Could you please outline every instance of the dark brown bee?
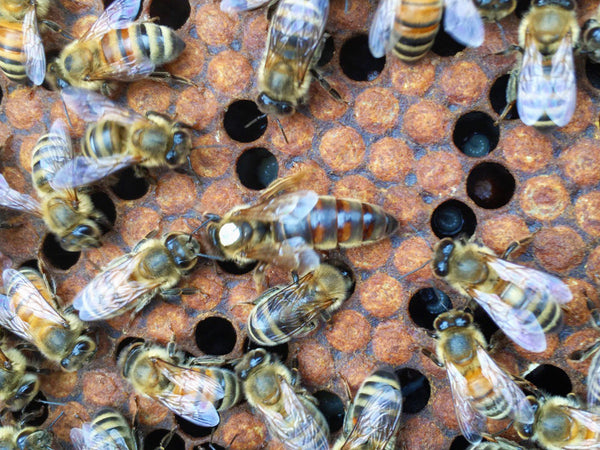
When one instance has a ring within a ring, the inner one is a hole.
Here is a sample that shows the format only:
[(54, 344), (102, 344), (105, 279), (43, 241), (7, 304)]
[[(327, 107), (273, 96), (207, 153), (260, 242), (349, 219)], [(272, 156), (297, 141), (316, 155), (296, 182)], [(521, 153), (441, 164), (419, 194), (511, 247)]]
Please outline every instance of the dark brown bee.
[(581, 47), (582, 53), (585, 53), (589, 59), (596, 63), (600, 63), (600, 5), (595, 15), (584, 23), (581, 32), (582, 32), (581, 39)]

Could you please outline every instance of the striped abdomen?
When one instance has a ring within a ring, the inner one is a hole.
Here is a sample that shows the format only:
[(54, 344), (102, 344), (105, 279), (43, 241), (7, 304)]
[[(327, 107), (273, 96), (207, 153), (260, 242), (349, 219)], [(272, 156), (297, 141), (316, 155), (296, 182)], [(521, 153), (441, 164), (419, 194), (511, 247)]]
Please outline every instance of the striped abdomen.
[(215, 380), (222, 386), (224, 393), (224, 397), (220, 400), (214, 402), (217, 410), (221, 411), (229, 409), (238, 402), (241, 397), (241, 386), (237, 377), (232, 371), (223, 368), (215, 367), (203, 367), (202, 371)]
[[(326, 420), (321, 412), (312, 401), (303, 395), (299, 395), (299, 400), (307, 411), (306, 418), (310, 420), (299, 421), (298, 417), (287, 415), (284, 411), (280, 411), (286, 421), (286, 425), (290, 427), (286, 433), (290, 433), (283, 436), (281, 431), (271, 429), (272, 433), (279, 437), (279, 439), (287, 444), (286, 448), (310, 450), (328, 450), (327, 444), (329, 436), (329, 427)], [(293, 427), (293, 432), (288, 431)]]
[(83, 155), (94, 159), (111, 156), (120, 153), (124, 150), (124, 143), (126, 132), (125, 127), (116, 122), (109, 120), (100, 120), (100, 121), (89, 125), (86, 129), (84, 137), (81, 141), (81, 151)]
[(55, 134), (49, 133), (39, 138), (33, 150), (31, 158), (32, 162), (32, 176), (33, 184), (39, 194), (44, 198), (44, 194), (49, 194), (55, 192), (49, 183), (52, 179), (57, 171), (63, 164), (67, 162), (70, 149), (66, 149), (64, 141)]
[(401, 59), (405, 61), (414, 61), (424, 56), (433, 44), (434, 39), (438, 31), (442, 16), (443, 6), (442, 0), (406, 0), (401, 2), (401, 4), (396, 13), (393, 32), (393, 38), (396, 43), (394, 49), (394, 54)]
[(25, 69), (26, 57), (23, 48), (23, 40), (22, 23), (3, 20), (0, 20), (0, 68), (10, 80), (20, 83), (27, 83), (26, 67)]
[(141, 64), (149, 60), (156, 66), (160, 66), (177, 58), (185, 48), (185, 42), (170, 28), (152, 23), (131, 24), (126, 28), (110, 30), (100, 38), (100, 44), (105, 64), (118, 67), (125, 61), (135, 61)]
[[(131, 450), (136, 450), (138, 447), (136, 438), (128, 422), (122, 414), (110, 408), (102, 408), (96, 415), (91, 424), (90, 434), (88, 437), (90, 442), (97, 444), (101, 442), (108, 446), (115, 444), (118, 439), (120, 448)], [(126, 446), (121, 447), (122, 443)], [(112, 441), (108, 439), (112, 437)]]
[(494, 419), (502, 419), (508, 417), (513, 411), (513, 405), (508, 402), (506, 397), (495, 392), (494, 389), (498, 387), (493, 385), (491, 380), (485, 377), (482, 371), (481, 367), (478, 363), (469, 365), (466, 371), (461, 371), (467, 382), (469, 394), (472, 399), (472, 406), (479, 412), (487, 417)]
[(396, 230), (398, 223), (396, 219), (384, 211), (381, 207), (351, 199), (337, 199), (331, 196), (320, 196), (317, 203), (306, 218), (300, 221), (283, 221), (275, 225), (275, 241), (282, 242), (290, 237), (301, 236), (310, 245), (319, 250), (330, 250), (338, 247), (353, 247), (377, 241), (390, 235)]

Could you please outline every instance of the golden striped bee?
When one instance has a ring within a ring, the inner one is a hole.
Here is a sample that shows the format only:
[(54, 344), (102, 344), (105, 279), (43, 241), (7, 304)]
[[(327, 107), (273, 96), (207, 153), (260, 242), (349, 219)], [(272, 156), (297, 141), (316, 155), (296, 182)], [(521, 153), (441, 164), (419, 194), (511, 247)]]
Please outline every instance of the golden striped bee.
[(244, 355), (236, 365), (235, 369), (243, 385), (243, 389), (249, 404), (260, 416), (264, 420), (271, 435), (280, 440), (286, 450), (328, 450), (329, 427), (325, 419), (316, 406), (316, 400), (301, 387), (297, 372), (292, 372), (274, 356), (259, 348), (251, 351)]
[(6, 295), (0, 295), (0, 325), (34, 345), (47, 359), (59, 363), (65, 371), (72, 372), (80, 369), (93, 357), (97, 350), (96, 343), (90, 337), (85, 334), (85, 324), (78, 319), (77, 315), (61, 309), (56, 296), (44, 277), (37, 270), (27, 267), (23, 267), (19, 270), (11, 269), (5, 269), (2, 275)]
[(501, 117), (506, 114), (515, 100), (521, 121), (527, 125), (540, 127), (557, 126), (565, 126), (571, 120), (576, 104), (576, 83), (573, 48), (578, 42), (580, 32), (575, 13), (575, 5), (573, 0), (533, 0), (530, 10), (522, 19), (519, 29), (519, 46), (523, 53), (516, 69), (511, 72), (507, 93), (507, 106)]
[(82, 424), (81, 428), (72, 428), (70, 434), (70, 438), (75, 450), (137, 450), (143, 448), (138, 442), (137, 437), (125, 417), (117, 410), (110, 408), (101, 408), (95, 415), (92, 421), (87, 423)]
[(194, 237), (186, 233), (172, 232), (158, 239), (149, 236), (138, 243), (130, 253), (115, 259), (83, 289), (77, 294), (73, 302), (73, 307), (78, 310), (80, 319), (86, 321), (103, 320), (117, 316), (135, 307), (134, 314), (138, 312), (156, 295), (171, 296), (187, 293), (186, 289), (173, 289), (182, 277), (194, 268), (200, 256), (200, 245)]
[(400, 383), (394, 372), (386, 369), (379, 369), (364, 380), (345, 416), (342, 434), (333, 446), (331, 450), (395, 450), (396, 442), (402, 408), (402, 395)]
[(592, 449), (600, 447), (600, 414), (580, 408), (581, 404), (572, 394), (567, 397), (552, 396), (547, 398), (543, 396), (536, 397), (528, 395), (527, 399), (532, 403), (535, 410), (535, 421), (531, 424), (522, 424), (516, 423), (515, 427), (519, 435), (524, 439), (530, 439), (537, 443), (547, 450), (576, 449)]
[(128, 166), (137, 165), (148, 168), (165, 166), (169, 168), (175, 168), (190, 160), (191, 142), (190, 127), (180, 122), (174, 121), (165, 115), (151, 111), (144, 116), (120, 107), (105, 97), (94, 92), (67, 86), (61, 93), (66, 104), (87, 122), (92, 122), (87, 128), (81, 146), (82, 154), (66, 162), (50, 181), (52, 186), (57, 189), (71, 188), (92, 183)]
[(141, 4), (141, 0), (117, 0), (109, 5), (84, 35), (64, 48), (56, 59), (48, 67), (49, 77), (57, 87), (62, 88), (69, 85), (110, 94), (112, 87), (110, 82), (121, 81), (133, 81), (153, 76), (164, 78), (171, 75), (166, 72), (155, 73), (156, 68), (177, 58), (185, 48), (185, 43), (172, 29), (146, 21), (134, 21)]
[(457, 420), (463, 436), (471, 443), (479, 443), (487, 429), (487, 419), (499, 420), (509, 418), (523, 424), (531, 424), (534, 420), (534, 412), (523, 393), (509, 375), (502, 370), (486, 352), (487, 344), (483, 335), (473, 322), (472, 315), (464, 311), (452, 310), (438, 316), (434, 323), (437, 341), (436, 354), (424, 349), (424, 353), (441, 367), (445, 366), (450, 384)]
[(581, 32), (581, 52), (587, 55), (589, 59), (596, 63), (600, 63), (600, 5), (595, 15), (584, 23)]
[(329, 264), (323, 263), (314, 270), (299, 278), (295, 275), (292, 284), (275, 286), (262, 293), (254, 302), (255, 306), (248, 318), (247, 328), (249, 337), (260, 345), (269, 346), (275, 346), (295, 338), (299, 338), (305, 336), (317, 327), (319, 321), (323, 319), (328, 320), (331, 316), (351, 294), (354, 286), (354, 281), (351, 273), (346, 270)]
[(270, 184), (254, 205), (245, 205), (234, 208), (221, 217), (212, 214), (208, 215), (207, 231), (217, 259), (232, 260), (240, 265), (256, 261), (266, 264), (274, 263), (290, 270), (298, 270), (301, 276), (315, 269), (320, 265), (320, 258), (316, 250), (331, 250), (338, 247), (347, 248), (375, 242), (392, 234), (397, 229), (398, 221), (379, 206), (350, 199), (337, 199), (331, 196), (320, 196), (313, 191), (305, 190), (283, 193), (288, 190), (297, 188), (298, 183), (305, 175), (302, 171), (297, 174), (279, 179)]
[(516, 8), (517, 4), (517, 0), (473, 0), (474, 3), (480, 15), (485, 21), (496, 22), (511, 14)]
[(42, 218), (49, 230), (57, 236), (61, 246), (68, 251), (80, 251), (86, 248), (100, 246), (101, 227), (110, 225), (103, 213), (95, 208), (89, 195), (78, 189), (54, 189), (49, 182), (65, 162), (73, 158), (71, 141), (63, 122), (57, 119), (53, 124), (49, 132), (41, 137), (34, 148), (32, 156), (32, 179), (41, 203), (28, 195), (20, 193), (10, 188), (4, 177), (0, 174), (0, 206), (28, 212)]
[(442, 18), (442, 12), (445, 7), (444, 22), (444, 30), (460, 43), (472, 47), (479, 47), (484, 42), (484, 28), (482, 19), (472, 0), (380, 0), (369, 30), (369, 48), (374, 57), (382, 57), (391, 50), (400, 59), (407, 62), (413, 62), (423, 57), (432, 46)]
[(0, 427), (0, 448), (10, 450), (54, 450), (52, 434), (49, 431), (31, 426), (24, 426), (20, 424), (17, 426), (8, 425)]
[(40, 383), (37, 373), (39, 370), (31, 365), (23, 353), (16, 348), (10, 348), (3, 344), (0, 348), (0, 401), (12, 411), (19, 411), (29, 404), (39, 391)]
[(489, 248), (470, 242), (463, 238), (444, 238), (435, 246), (432, 267), (435, 276), (443, 279), (461, 294), (473, 298), (488, 314), (509, 338), (528, 351), (543, 352), (546, 348), (545, 332), (552, 330), (559, 324), (562, 316), (561, 305), (572, 300), (572, 294), (567, 285), (557, 278), (543, 272), (506, 261), (505, 259), (521, 242), (508, 248), (502, 258), (497, 257)]
[(218, 425), (220, 419), (218, 412), (232, 407), (241, 397), (241, 389), (236, 374), (224, 368), (214, 365), (216, 358), (189, 358), (181, 351), (176, 350), (173, 341), (165, 348), (153, 343), (134, 342), (123, 349), (118, 358), (118, 365), (122, 375), (134, 388), (140, 394), (157, 400), (176, 414), (199, 426), (210, 427)]

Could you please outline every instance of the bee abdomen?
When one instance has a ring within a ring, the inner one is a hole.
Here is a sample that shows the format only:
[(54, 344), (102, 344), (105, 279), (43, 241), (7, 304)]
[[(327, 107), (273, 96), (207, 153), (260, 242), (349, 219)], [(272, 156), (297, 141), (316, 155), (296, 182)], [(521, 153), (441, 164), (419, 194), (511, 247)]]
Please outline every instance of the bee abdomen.
[[(289, 0), (279, 4), (272, 21), (272, 30), (281, 33), (281, 30), (302, 29), (302, 33), (298, 33), (288, 38), (283, 55), (286, 59), (295, 59), (298, 55), (299, 49), (309, 48), (314, 45), (314, 36), (319, 35), (319, 31), (323, 22), (326, 20), (327, 12), (319, 6), (319, 2), (303, 0)], [(302, 21), (302, 27), (292, 24)]]
[(405, 61), (414, 61), (424, 56), (433, 44), (434, 39), (438, 31), (442, 15), (442, 0), (412, 0), (410, 1), (404, 1), (397, 12), (395, 18), (394, 29), (395, 39), (397, 42), (394, 48), (394, 53), (401, 59)]
[(501, 295), (503, 299), (517, 309), (524, 309), (533, 313), (544, 332), (548, 332), (553, 330), (560, 325), (562, 314), (560, 306), (557, 302), (548, 298), (549, 293), (544, 293), (537, 290), (522, 289), (514, 284), (508, 284)]
[(475, 373), (466, 374), (466, 378), (470, 380), (470, 390), (473, 396), (473, 404), (477, 410), (487, 417), (494, 419), (501, 419), (506, 417), (512, 413), (512, 405), (509, 404), (503, 395), (497, 395), (494, 391), (494, 386), (481, 372), (481, 368)]
[(111, 156), (120, 153), (124, 150), (123, 145), (125, 128), (116, 122), (107, 120), (102, 120), (89, 125), (86, 129), (85, 135), (81, 142), (81, 150), (83, 155), (92, 158), (99, 158)]
[(209, 370), (213, 371), (215, 376), (223, 388), (225, 395), (215, 406), (220, 412), (228, 409), (235, 405), (241, 399), (241, 386), (236, 374), (230, 370), (219, 368), (212, 368)]
[(49, 184), (57, 170), (57, 166), (66, 163), (67, 159), (62, 160), (56, 156), (65, 152), (62, 146), (61, 141), (57, 141), (57, 136), (49, 133), (39, 138), (32, 152), (32, 178), (34, 186), (39, 193), (44, 194), (48, 194), (55, 191)]
[(25, 67), (26, 57), (23, 48), (23, 41), (22, 24), (19, 22), (14, 22), (2, 20), (0, 23), (0, 68), (10, 80), (20, 83), (27, 83), (27, 77)]
[[(401, 391), (401, 387), (394, 373), (384, 369), (380, 369), (367, 378), (359, 390), (349, 412), (353, 419), (360, 417), (364, 409), (369, 404), (371, 397), (377, 397), (387, 386), (391, 386), (399, 392)], [(390, 402), (387, 409), (380, 414), (396, 417), (401, 409), (401, 403), (393, 404)], [(344, 431), (348, 434), (353, 430), (351, 428)], [(347, 425), (354, 425), (348, 421)]]
[(92, 424), (92, 428), (98, 436), (103, 436), (107, 434), (112, 437), (116, 436), (125, 441), (127, 449), (133, 449), (137, 448), (137, 443), (129, 425), (120, 413), (110, 408), (102, 408), (97, 414)]

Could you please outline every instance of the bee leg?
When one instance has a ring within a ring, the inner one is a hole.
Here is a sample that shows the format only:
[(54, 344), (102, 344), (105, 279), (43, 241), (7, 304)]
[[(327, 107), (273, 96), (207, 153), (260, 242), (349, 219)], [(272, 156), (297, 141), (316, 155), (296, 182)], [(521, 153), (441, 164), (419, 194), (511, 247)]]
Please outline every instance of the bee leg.
[(254, 271), (253, 276), (254, 281), (256, 290), (259, 293), (264, 291), (267, 287), (267, 283), (265, 271), (268, 265), (264, 263), (259, 263)]
[(40, 23), (52, 31), (57, 33), (61, 35), (67, 39), (72, 41), (75, 40), (74, 36), (73, 36), (64, 30), (60, 25), (55, 22), (48, 20), (41, 20)]
[(170, 430), (161, 440), (159, 446), (158, 448), (157, 446), (157, 450), (164, 450), (169, 444), (173, 437), (173, 436), (178, 428), (178, 426), (176, 426)]
[(199, 88), (200, 86), (188, 79), (174, 75), (168, 72), (154, 72), (150, 74), (149, 78), (154, 79), (158, 81), (163, 81), (167, 79), (170, 79), (176, 82), (193, 86)]
[(104, 81), (101, 87), (101, 93), (105, 96), (110, 98), (116, 89), (116, 87), (114, 84), (107, 81)]
[(573, 401), (574, 401), (577, 406), (577, 407), (581, 408), (583, 407), (583, 403), (581, 399), (574, 393), (572, 392), (568, 394), (567, 395), (566, 397)]
[(600, 348), (600, 339), (586, 349), (579, 350), (575, 351), (569, 355), (569, 359), (576, 361), (583, 361), (588, 358), (593, 354), (597, 352)]
[(314, 68), (311, 68), (310, 71), (314, 77), (327, 92), (336, 100), (340, 102), (347, 103), (342, 98), (338, 91), (332, 87), (328, 81), (324, 77), (320, 71)]
[(340, 378), (344, 387), (345, 392), (347, 396), (346, 409), (348, 408), (350, 401), (351, 403), (352, 397), (351, 390), (349, 384), (347, 380), (344, 376), (340, 374)]
[(516, 51), (523, 53), (523, 48), (515, 44), (512, 44), (508, 46), (508, 47), (501, 51), (494, 53), (494, 55), (507, 55), (512, 53)]
[(529, 244), (532, 240), (535, 233), (534, 231), (534, 233), (520, 240), (511, 242), (500, 258), (504, 259), (508, 259), (511, 254), (518, 249), (524, 246)]
[(161, 291), (161, 296), (167, 299), (177, 299), (183, 295), (192, 295), (200, 291), (199, 289), (195, 288), (174, 288), (172, 289), (166, 289)]
[(444, 367), (444, 363), (440, 361), (435, 353), (428, 349), (424, 348), (420, 349), (424, 355), (431, 359), (434, 363), (440, 367)]

